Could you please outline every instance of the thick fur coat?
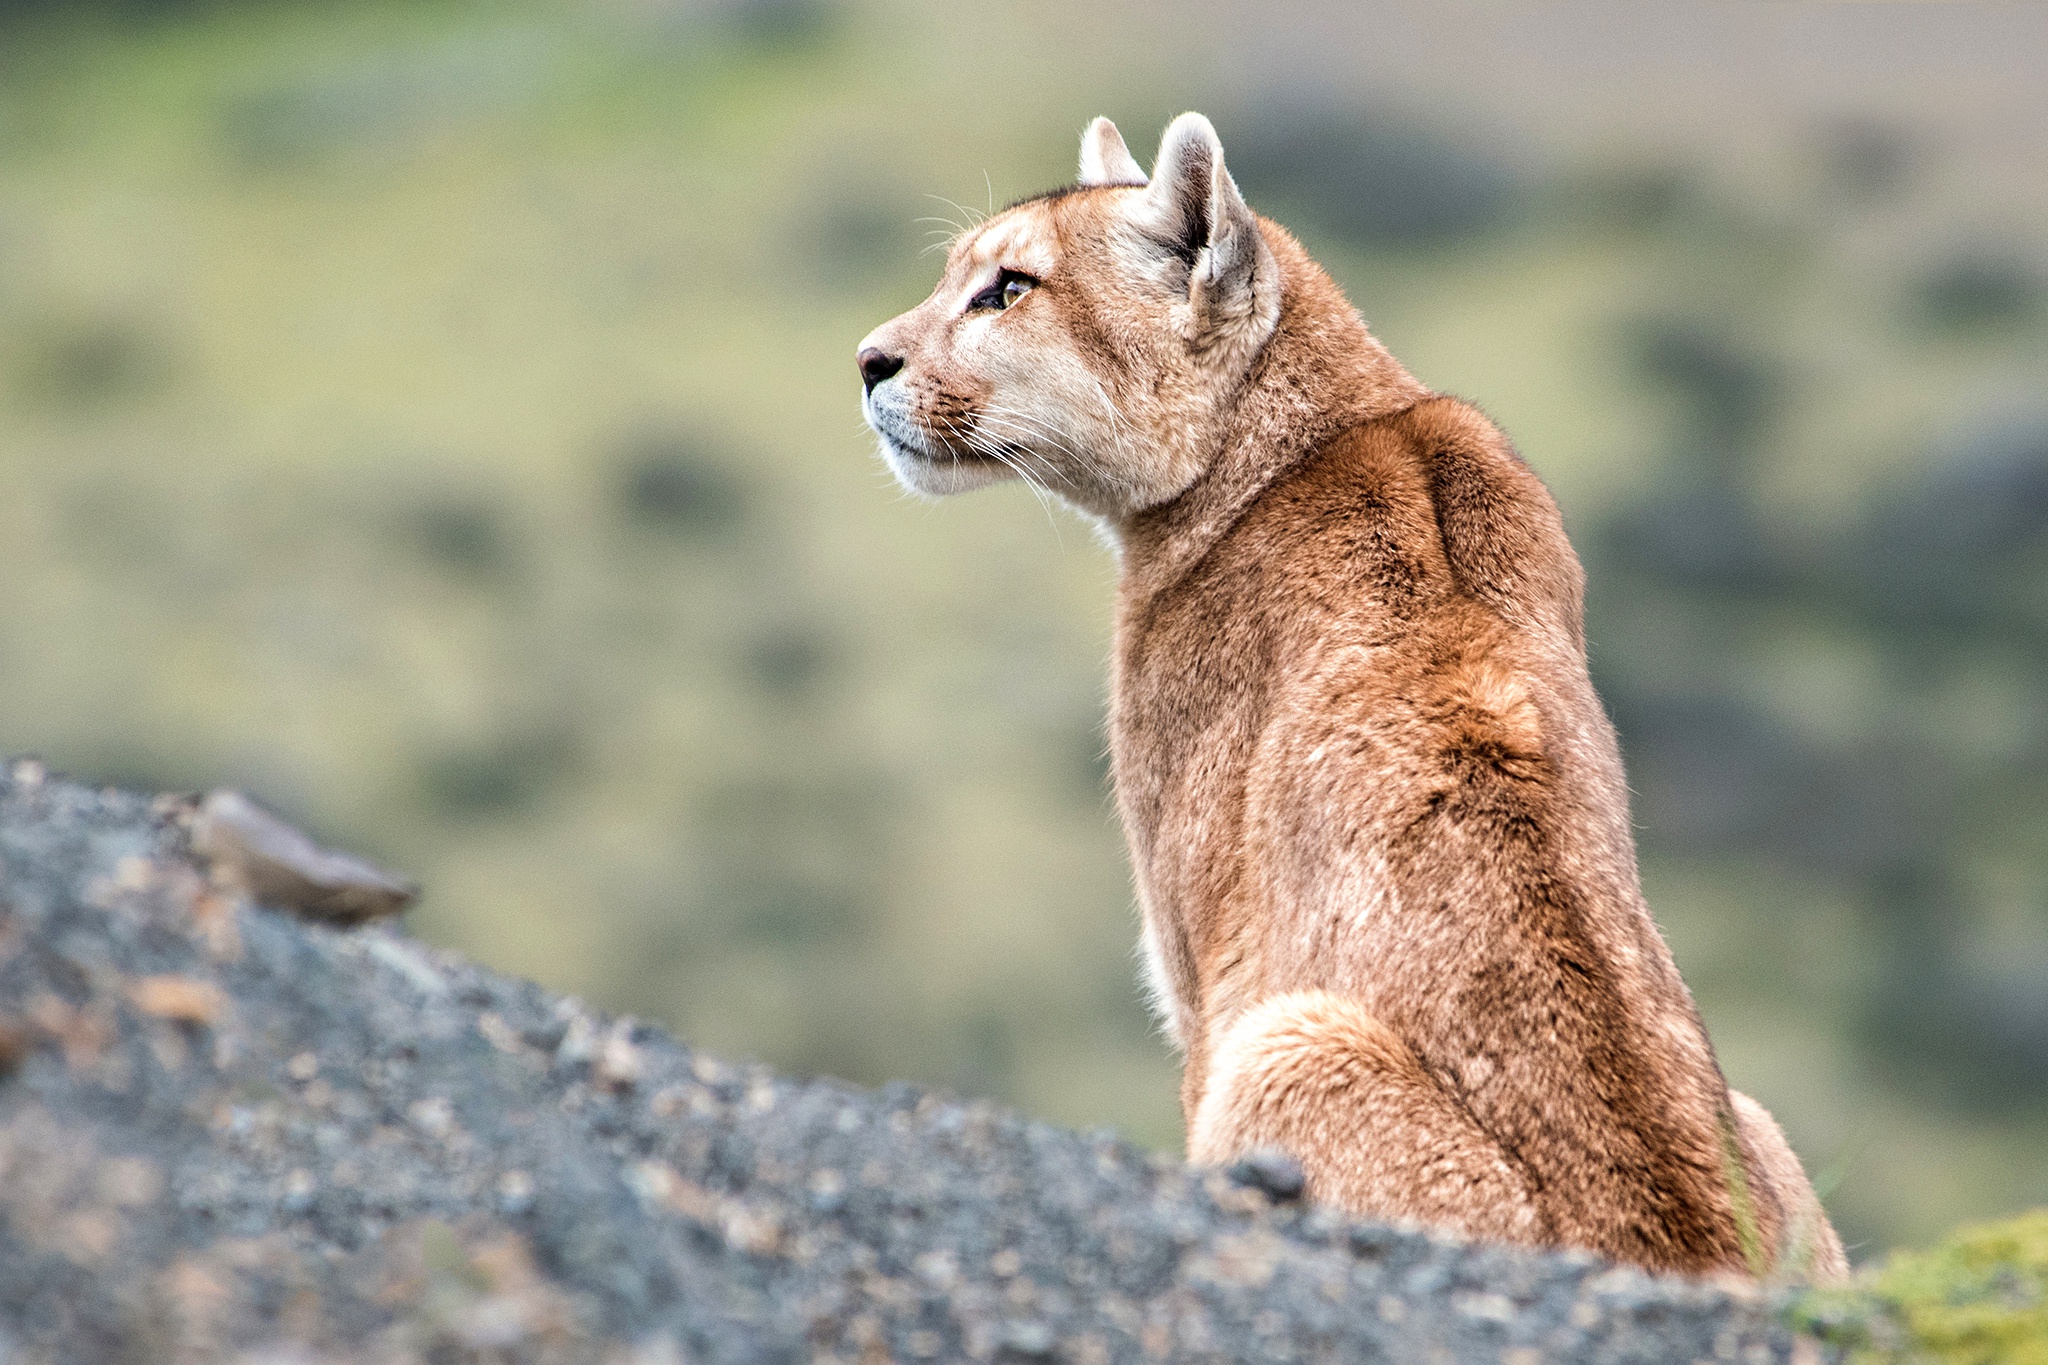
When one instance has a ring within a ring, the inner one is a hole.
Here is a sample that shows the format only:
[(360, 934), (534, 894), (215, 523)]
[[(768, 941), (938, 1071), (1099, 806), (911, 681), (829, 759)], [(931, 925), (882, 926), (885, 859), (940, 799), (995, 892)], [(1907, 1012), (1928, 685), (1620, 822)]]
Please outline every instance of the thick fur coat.
[(1300, 1160), (1314, 1196), (1344, 1208), (1527, 1245), (1576, 1245), (1660, 1271), (1842, 1274), (1843, 1252), (1796, 1158), (1767, 1112), (1726, 1086), (1696, 1010), (1641, 896), (1618, 745), (1586, 673), (1581, 570), (1547, 490), (1488, 419), (1464, 402), (1430, 393), (1394, 360), (1293, 237), (1244, 206), (1208, 121), (1188, 114), (1171, 125), (1149, 178), (1103, 119), (1084, 135), (1081, 184), (1015, 206), (962, 236), (931, 299), (873, 332), (860, 349), (868, 417), (903, 482), (936, 494), (1022, 475), (1095, 517), (1122, 556), (1110, 726), (1117, 796), (1134, 859), (1150, 982), (1182, 1052), (1190, 1158), (1208, 1164), (1274, 1145)]

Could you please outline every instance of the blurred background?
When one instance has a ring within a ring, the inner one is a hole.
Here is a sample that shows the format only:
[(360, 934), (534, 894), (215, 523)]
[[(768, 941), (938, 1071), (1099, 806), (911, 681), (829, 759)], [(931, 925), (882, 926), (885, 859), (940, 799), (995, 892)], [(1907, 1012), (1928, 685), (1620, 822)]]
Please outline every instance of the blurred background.
[(1209, 112), (1251, 202), (1295, 227), (1422, 379), (1485, 404), (1556, 491), (1591, 574), (1593, 665), (1630, 759), (1649, 892), (1735, 1082), (1778, 1113), (1861, 1255), (2048, 1197), (2048, 16), (2034, 5), (1261, 3), (829, 3), (824, 0), (0, 1), (0, 747), (94, 779), (181, 790), (233, 783), (427, 883), (417, 933), (725, 1052), (872, 1083), (901, 1076), (1176, 1148), (1175, 1065), (1133, 986), (1134, 908), (1106, 783), (1101, 716), (1113, 566), (1080, 522), (1016, 487), (938, 506), (904, 500), (884, 475), (858, 418), (854, 342), (928, 289), (948, 223), (1068, 179), (1082, 125), (1109, 113), (1144, 160), (1173, 112)]

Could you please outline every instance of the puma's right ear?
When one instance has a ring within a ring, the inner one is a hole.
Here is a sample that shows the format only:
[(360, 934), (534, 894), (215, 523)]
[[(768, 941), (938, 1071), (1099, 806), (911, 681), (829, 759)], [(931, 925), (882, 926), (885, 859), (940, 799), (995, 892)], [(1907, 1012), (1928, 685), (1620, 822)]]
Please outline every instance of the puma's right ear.
[(1144, 185), (1147, 179), (1145, 172), (1129, 151), (1115, 125), (1105, 117), (1096, 117), (1084, 132), (1081, 143), (1079, 181), (1082, 186)]
[(1197, 112), (1176, 117), (1164, 134), (1141, 210), (1134, 215), (1134, 223), (1164, 253), (1177, 259), (1187, 270), (1189, 340), (1202, 348), (1227, 339), (1256, 346), (1269, 334), (1279, 311), (1278, 270), (1256, 219), (1224, 165), (1223, 149), (1211, 123)]

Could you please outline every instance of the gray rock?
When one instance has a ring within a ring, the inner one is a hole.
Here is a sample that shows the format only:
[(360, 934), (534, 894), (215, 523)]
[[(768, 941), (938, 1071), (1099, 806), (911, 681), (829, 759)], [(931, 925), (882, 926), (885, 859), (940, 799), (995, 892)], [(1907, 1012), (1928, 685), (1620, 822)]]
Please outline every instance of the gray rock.
[(788, 1079), (696, 1054), (654, 1029), (610, 1020), (377, 927), (345, 931), (256, 908), (201, 875), (175, 812), (141, 797), (73, 786), (22, 764), (0, 772), (0, 1340), (13, 1360), (646, 1362), (1299, 1360), (1656, 1362), (1821, 1360), (1825, 1354), (1781, 1325), (1779, 1300), (1751, 1288), (1652, 1278), (1581, 1255), (1535, 1255), (1347, 1220), (1283, 1197), (1287, 1171), (1197, 1172), (1114, 1141), (1062, 1132), (979, 1101)]

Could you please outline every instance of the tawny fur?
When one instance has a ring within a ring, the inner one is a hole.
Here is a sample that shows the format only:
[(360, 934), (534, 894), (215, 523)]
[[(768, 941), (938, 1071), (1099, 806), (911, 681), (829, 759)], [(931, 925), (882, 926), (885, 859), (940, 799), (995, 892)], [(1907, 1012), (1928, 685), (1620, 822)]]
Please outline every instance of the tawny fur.
[[(1169, 127), (1149, 182), (1104, 119), (1083, 137), (1083, 184), (1020, 204), (962, 236), (932, 297), (863, 342), (868, 417), (906, 485), (940, 494), (1022, 475), (1095, 517), (1122, 556), (1110, 731), (1118, 800), (1133, 854), (1150, 976), (1184, 1058), (1183, 1093), (1191, 1159), (1216, 1164), (1255, 1146), (1280, 1145), (1300, 1159), (1315, 1197), (1362, 1214), (1411, 1218), (1481, 1238), (1588, 1248), (1659, 1271), (1750, 1271), (1737, 1209), (1745, 1191), (1758, 1246), (1779, 1272), (1844, 1273), (1842, 1248), (1781, 1132), (1759, 1105), (1727, 1089), (1695, 1008), (1641, 895), (1617, 743), (1586, 673), (1581, 571), (1547, 490), (1476, 408), (1429, 392), (1394, 360), (1293, 237), (1244, 206), (1207, 121), (1188, 114)], [(1022, 277), (1005, 308), (988, 291)]]

